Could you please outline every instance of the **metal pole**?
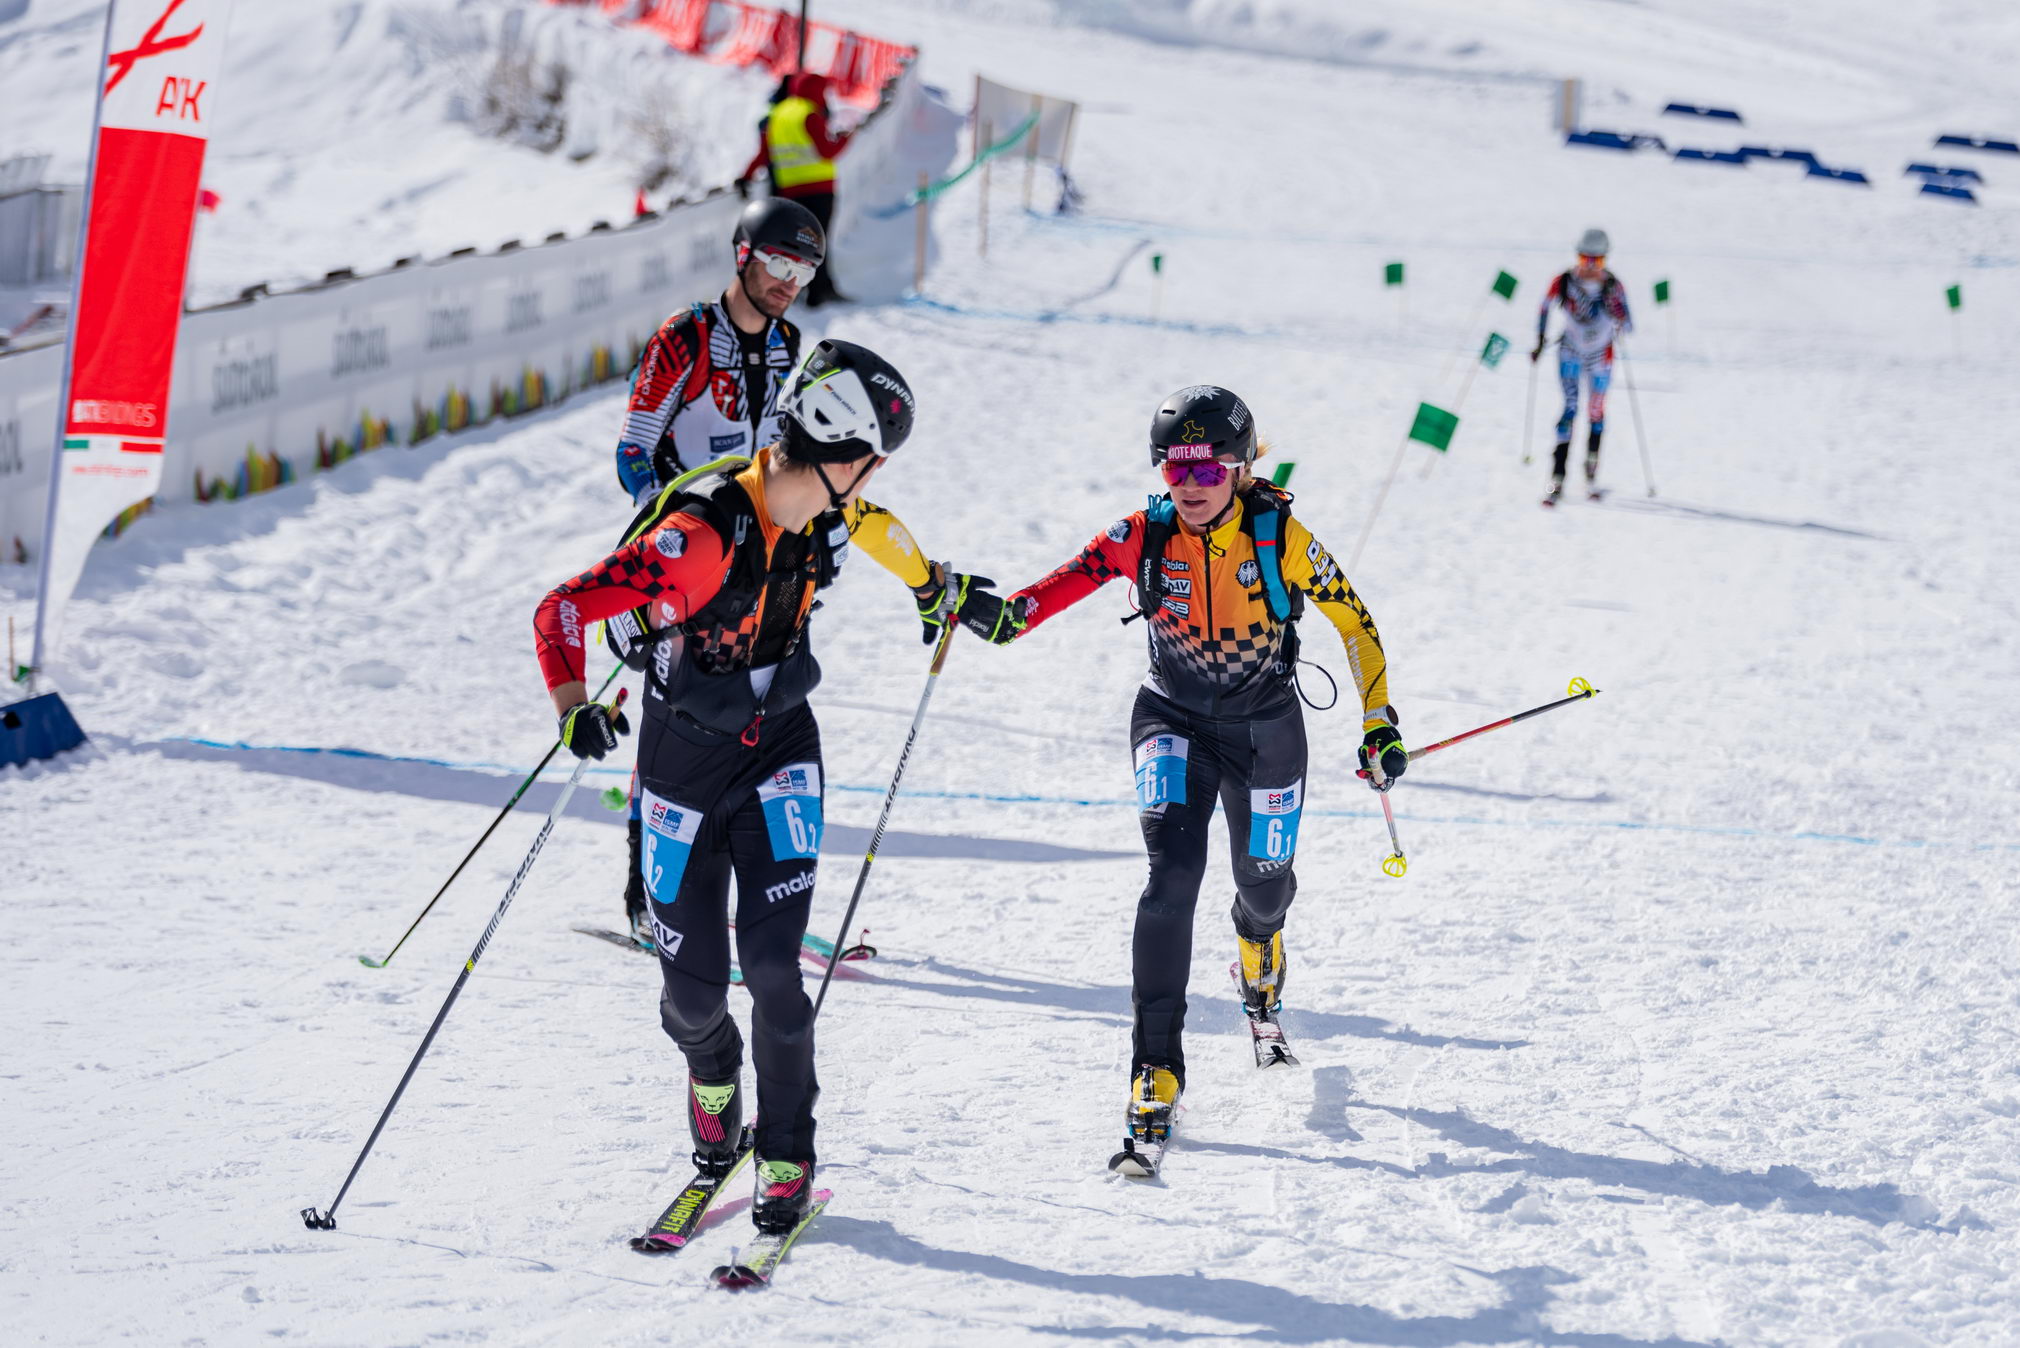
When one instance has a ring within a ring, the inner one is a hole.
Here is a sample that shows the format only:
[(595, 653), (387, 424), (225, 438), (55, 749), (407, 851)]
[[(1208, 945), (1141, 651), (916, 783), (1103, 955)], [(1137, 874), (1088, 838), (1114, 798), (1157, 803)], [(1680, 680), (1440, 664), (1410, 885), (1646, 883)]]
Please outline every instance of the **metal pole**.
[(1647, 487), (1647, 495), (1652, 498), (1658, 494), (1653, 480), (1648, 448), (1627, 352), (1623, 343), (1620, 349), (1621, 362), (1635, 424), (1638, 446), (1644, 470), (1644, 476)]
[[(988, 239), (988, 200), (993, 164), (993, 158), (984, 161), (982, 179), (979, 191), (978, 224), (979, 228), (978, 243), (978, 256), (986, 258)], [(989, 122), (983, 121), (979, 123), (981, 133), (977, 150), (977, 154), (986, 154), (992, 142), (993, 128)]]
[(1030, 128), (1026, 133), (1025, 172), (1023, 190), (1023, 208), (1028, 213), (1031, 208), (1036, 155), (1039, 138), (1039, 128), (1042, 109), (1043, 96), (1035, 93), (1032, 95)]
[(1523, 451), (1522, 463), (1526, 466), (1532, 462), (1531, 448), (1533, 437), (1534, 409), (1537, 381), (1540, 361), (1532, 358), (1521, 440)]
[(836, 940), (832, 948), (813, 1006), (813, 1017), (817, 1018), (851, 926), (911, 752), (958, 624), (951, 612), (943, 613), (943, 629), (931, 664), (927, 681), (902, 750)]
[(804, 72), (807, 40), (809, 0), (801, 0), (799, 16), (798, 48), (796, 66), (797, 71)]
[(918, 197), (915, 209), (915, 253), (914, 294), (923, 294), (923, 284), (927, 263), (929, 215), (928, 206), (929, 175), (923, 171), (918, 174)]
[(43, 665), (51, 564), (63, 468), (63, 450), (77, 338), (77, 314), (84, 276), (97, 151), (99, 146), (104, 96), (103, 83), (110, 58), (110, 50), (117, 0), (108, 3), (94, 103), (94, 114), (82, 204), (75, 240), (71, 297), (59, 393), (49, 489), (42, 546), (43, 554), (38, 583), (36, 617), (27, 685), (29, 695), (36, 693), (36, 678)]
[(1371, 533), (1380, 510), (1402, 464), (1410, 439), (1407, 433), (1400, 443), (1390, 470), (1384, 482), (1361, 534), (1357, 541), (1349, 562), (1348, 573), (1353, 572), (1364, 547)]

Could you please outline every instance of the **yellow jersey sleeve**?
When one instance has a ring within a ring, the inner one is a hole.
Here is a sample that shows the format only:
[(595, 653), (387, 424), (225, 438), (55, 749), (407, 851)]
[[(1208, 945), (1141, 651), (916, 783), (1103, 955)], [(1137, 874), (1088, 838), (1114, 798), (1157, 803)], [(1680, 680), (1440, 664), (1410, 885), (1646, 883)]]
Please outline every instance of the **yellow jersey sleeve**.
[(1326, 548), (1294, 517), (1286, 523), (1280, 567), (1287, 586), (1303, 592), (1339, 632), (1364, 710), (1364, 731), (1377, 725), (1394, 724), (1395, 715), (1389, 701), (1386, 658), (1374, 620)]
[(930, 583), (932, 575), (930, 563), (908, 529), (897, 517), (878, 505), (860, 498), (845, 508), (845, 519), (854, 542), (876, 562), (915, 590)]

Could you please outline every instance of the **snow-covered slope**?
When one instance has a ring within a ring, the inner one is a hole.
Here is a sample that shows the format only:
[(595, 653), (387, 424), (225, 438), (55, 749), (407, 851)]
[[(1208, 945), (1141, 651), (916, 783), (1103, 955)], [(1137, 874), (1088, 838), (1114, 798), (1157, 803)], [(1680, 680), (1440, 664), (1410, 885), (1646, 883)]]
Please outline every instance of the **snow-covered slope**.
[[(299, 284), (339, 267), (377, 271), (400, 257), (584, 230), (597, 219), (628, 219), (640, 184), (650, 183), (653, 203), (724, 182), (747, 161), (772, 82), (760, 72), (722, 67), (670, 52), (663, 39), (643, 30), (615, 28), (592, 13), (524, 0), (290, 0), (234, 5), (205, 180), (223, 205), (200, 218), (189, 295), (195, 305), (231, 298), (250, 283)], [(51, 181), (81, 181), (89, 141), (92, 69), (102, 40), (104, 5), (90, 0), (37, 0), (24, 15), (0, 26), (0, 152), (51, 152)]]
[[(974, 195), (949, 194), (938, 219), (948, 259), (919, 303), (836, 314), (830, 330), (886, 351), (920, 391), (920, 431), (878, 486), (931, 550), (1015, 584), (1054, 566), (1153, 487), (1141, 433), (1162, 393), (1209, 379), (1247, 396), (1317, 535), (1347, 553), (1418, 399), (1449, 401), (1489, 325), (1525, 343), (1537, 294), (1587, 224), (1607, 227), (1642, 323), (1609, 416), (1606, 504), (1539, 511), (1520, 356), (1475, 380), (1448, 460), (1414, 449), (1353, 578), (1381, 626), (1406, 734), (1419, 744), (1548, 699), (1583, 674), (1602, 697), (1421, 762), (1395, 794), (1410, 875), (1385, 879), (1380, 815), (1350, 777), (1352, 718), (1316, 712), (1285, 1018), (1306, 1068), (1258, 1079), (1229, 989), (1224, 851), (1208, 872), (1192, 974), (1189, 1113), (1160, 1188), (1107, 1177), (1127, 1075), (1129, 932), (1142, 871), (1124, 723), (1142, 649), (1112, 590), (1002, 652), (963, 638), (942, 680), (862, 910), (880, 959), (832, 991), (821, 1026), (823, 1172), (838, 1198), (763, 1300), (719, 1297), (697, 1281), (748, 1230), (740, 1205), (677, 1260), (649, 1264), (622, 1247), (678, 1179), (680, 1062), (657, 1028), (654, 969), (567, 930), (617, 914), (623, 833), (589, 802), (559, 828), (329, 1235), (304, 1231), (294, 1210), (329, 1198), (537, 828), (538, 790), (386, 971), (351, 958), (385, 950), (550, 740), (525, 625), (540, 591), (589, 562), (626, 519), (607, 477), (618, 402), (586, 400), (480, 440), (382, 453), (242, 504), (164, 512), (96, 556), (71, 612), (62, 683), (99, 747), (0, 783), (13, 846), (0, 859), (0, 996), (12, 1034), (0, 1255), (10, 1320), (46, 1342), (782, 1342), (987, 1343), (1072, 1339), (1416, 1345), (2002, 1345), (2020, 1338), (2013, 880), (2020, 724), (2010, 705), (2020, 566), (2010, 545), (2020, 274), (2011, 211), (1915, 200), (1890, 175), (1937, 130), (2014, 131), (1965, 117), (2000, 58), (1916, 27), (1880, 49), (1866, 8), (1799, 10), (1816, 47), (1872, 90), (1804, 128), (1781, 92), (1811, 57), (1741, 6), (1440, 7), (1446, 27), (1501, 44), (1512, 14), (1594, 13), (1578, 48), (1646, 113), (1693, 93), (1670, 70), (1720, 69), (1739, 105), (1873, 157), (1874, 189), (1561, 149), (1536, 83), (1208, 50), (1060, 23), (1051, 8), (836, 0), (831, 18), (923, 43), (928, 78), (958, 90), (976, 69), (1085, 102), (1074, 158), (1088, 213), (1064, 220), (1016, 213), (1017, 169), (997, 174), (988, 260), (973, 257)], [(903, 592), (861, 565), (817, 618), (833, 828), (813, 930), (832, 935), (925, 671)], [(1466, 324), (1504, 265), (1523, 289)], [(1958, 7), (1963, 31), (1995, 36), (2004, 10)], [(1407, 314), (1379, 279), (1393, 259), (1410, 263)], [(1675, 283), (1675, 321), (1647, 307), (1656, 277)], [(289, 748), (354, 747), (420, 762), (346, 759)], [(1941, 288), (1959, 280), (1968, 303), (1953, 335)], [(1158, 318), (1142, 253), (1166, 257)], [(1957, 102), (1919, 73), (1952, 60)], [(1660, 495), (1645, 495), (1634, 403)], [(1979, 157), (1995, 193), (2020, 168)]]

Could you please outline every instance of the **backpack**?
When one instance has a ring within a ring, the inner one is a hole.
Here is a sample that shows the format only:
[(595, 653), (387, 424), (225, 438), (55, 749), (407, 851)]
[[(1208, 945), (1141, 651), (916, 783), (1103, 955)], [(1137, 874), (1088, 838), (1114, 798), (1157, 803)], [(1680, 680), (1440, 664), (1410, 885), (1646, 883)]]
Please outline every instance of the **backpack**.
[[(1244, 508), (1240, 529), (1253, 543), (1268, 610), (1279, 624), (1292, 625), (1303, 615), (1303, 595), (1285, 585), (1281, 564), (1281, 545), (1293, 498), (1291, 493), (1256, 479), (1240, 492)], [(1156, 611), (1164, 599), (1164, 557), (1169, 541), (1180, 525), (1169, 493), (1150, 499), (1145, 516), (1145, 529), (1137, 581), (1141, 613), (1147, 615)]]
[[(680, 474), (634, 516), (618, 546), (629, 546), (676, 513), (691, 513), (713, 529), (730, 550), (730, 566), (716, 595), (683, 622), (653, 631), (648, 606), (643, 605), (605, 621), (604, 641), (627, 667), (642, 672), (653, 663), (653, 650), (663, 639), (737, 625), (757, 604), (767, 582), (770, 564), (762, 528), (749, 495), (735, 477), (754, 461), (747, 455), (727, 455)], [(813, 521), (812, 557), (815, 589), (833, 585), (848, 550), (849, 530), (839, 511), (828, 510)]]

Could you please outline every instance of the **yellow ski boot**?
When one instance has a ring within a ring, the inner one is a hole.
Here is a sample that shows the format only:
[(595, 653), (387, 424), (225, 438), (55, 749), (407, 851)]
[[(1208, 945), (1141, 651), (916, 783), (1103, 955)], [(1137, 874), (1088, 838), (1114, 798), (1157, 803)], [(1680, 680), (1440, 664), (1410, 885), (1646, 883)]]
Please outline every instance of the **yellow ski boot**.
[(1252, 1036), (1256, 1067), (1296, 1066), (1298, 1061), (1289, 1048), (1278, 1019), (1287, 963), (1280, 931), (1262, 943), (1238, 936), (1239, 957), (1229, 970), (1241, 995)]
[(1166, 1068), (1146, 1064), (1141, 1066), (1133, 1082), (1126, 1114), (1126, 1133), (1123, 1149), (1111, 1158), (1108, 1169), (1135, 1178), (1155, 1178), (1170, 1140), (1181, 1088), (1176, 1076)]

